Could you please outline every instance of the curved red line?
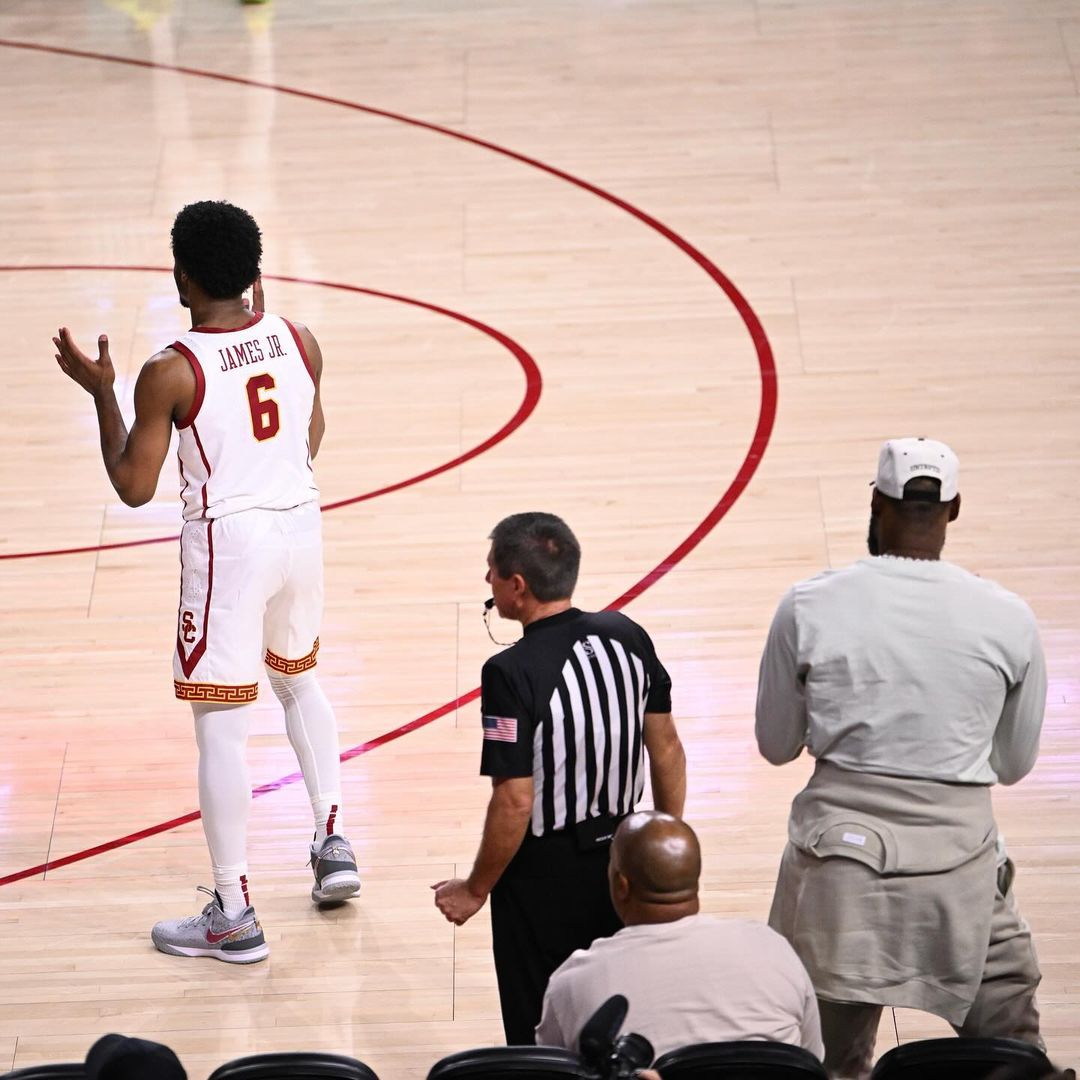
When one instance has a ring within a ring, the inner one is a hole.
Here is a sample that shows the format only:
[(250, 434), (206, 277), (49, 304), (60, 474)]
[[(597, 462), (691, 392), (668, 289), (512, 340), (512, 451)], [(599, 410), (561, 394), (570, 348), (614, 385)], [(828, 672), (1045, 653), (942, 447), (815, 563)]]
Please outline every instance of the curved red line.
[[(479, 330), (503, 346), (515, 357), (522, 369), (526, 380), (525, 394), (515, 413), (493, 434), (479, 444), (449, 461), (419, 474), (372, 491), (322, 505), (323, 513), (386, 495), (416, 485), (459, 466), (484, 453), (505, 439), (524, 423), (534, 410), (542, 393), (542, 375), (533, 357), (513, 339), (491, 326), (462, 313), (434, 304), (397, 294), (349, 284), (283, 275), (263, 274), (267, 280), (309, 285), (357, 293), (418, 307), (453, 319)], [(166, 536), (72, 548), (0, 554), (0, 561), (87, 553), (150, 545), (179, 540), (178, 535)], [(161, 267), (76, 264), (64, 265), (32, 264), (24, 266), (0, 265), (0, 272), (29, 271), (105, 271), (172, 272)]]
[[(713, 279), (734, 306), (749, 333), (757, 355), (762, 388), (757, 425), (749, 447), (736, 476), (703, 520), (669, 555), (606, 607), (620, 610), (680, 563), (718, 524), (745, 489), (760, 464), (774, 425), (778, 393), (775, 365), (770, 344), (756, 313), (732, 282), (699, 250), (654, 217), (596, 186), (536, 160), (466, 134), (397, 114), (326, 96), (222, 74), (107, 55), (0, 39), (0, 45), (167, 70), (268, 89), (340, 106), (405, 123), (477, 145), (544, 171), (590, 192), (619, 207), (662, 235), (696, 262)], [(198, 819), (198, 811), (70, 856), (0, 878), (0, 886), (113, 849)], [(480, 697), (479, 687), (421, 717), (372, 740), (343, 751), (343, 762), (409, 733)], [(254, 798), (299, 780), (299, 774), (291, 774), (252, 790)]]

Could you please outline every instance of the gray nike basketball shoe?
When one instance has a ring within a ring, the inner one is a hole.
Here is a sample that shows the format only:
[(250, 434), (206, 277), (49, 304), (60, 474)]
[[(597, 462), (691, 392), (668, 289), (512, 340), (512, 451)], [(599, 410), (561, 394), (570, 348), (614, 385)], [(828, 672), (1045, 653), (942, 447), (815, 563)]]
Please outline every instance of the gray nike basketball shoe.
[(315, 881), (311, 891), (311, 899), (317, 903), (334, 903), (346, 900), (359, 892), (361, 885), (353, 849), (345, 838), (336, 834), (329, 834), (319, 847), (312, 845), (310, 859)]
[(212, 898), (200, 914), (183, 919), (158, 922), (152, 929), (151, 937), (156, 949), (168, 954), (189, 957), (209, 956), (228, 963), (249, 964), (264, 960), (270, 953), (253, 907), (249, 906), (236, 918), (225, 916), (218, 893), (199, 885), (199, 890)]

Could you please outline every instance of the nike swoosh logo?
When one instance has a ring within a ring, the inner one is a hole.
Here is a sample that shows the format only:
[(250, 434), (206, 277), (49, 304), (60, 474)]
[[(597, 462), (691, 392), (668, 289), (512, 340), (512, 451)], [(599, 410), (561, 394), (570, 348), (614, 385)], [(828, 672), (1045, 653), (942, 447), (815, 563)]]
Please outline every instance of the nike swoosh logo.
[(219, 934), (208, 930), (206, 936), (208, 944), (215, 945), (232, 936), (244, 930), (251, 928), (255, 924), (251, 923), (247, 923)]

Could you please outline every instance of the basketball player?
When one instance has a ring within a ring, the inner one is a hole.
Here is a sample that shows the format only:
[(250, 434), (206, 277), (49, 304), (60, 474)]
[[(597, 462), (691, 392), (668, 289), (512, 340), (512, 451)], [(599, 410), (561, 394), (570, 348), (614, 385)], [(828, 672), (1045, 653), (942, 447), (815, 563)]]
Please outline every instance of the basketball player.
[[(334, 713), (315, 676), (323, 592), (320, 508), (312, 468), (325, 428), (319, 392), (323, 356), (308, 328), (262, 310), (260, 230), (249, 213), (228, 203), (203, 201), (183, 207), (172, 226), (174, 274), (181, 304), (191, 310), (191, 330), (146, 362), (134, 387), (135, 422), (128, 432), (113, 389), (115, 375), (105, 334), (99, 337), (96, 361), (80, 351), (65, 327), (54, 340), (59, 368), (93, 396), (97, 412), (104, 463), (113, 486), (126, 505), (139, 506), (153, 498), (174, 425), (178, 431), (184, 523), (181, 538), (181, 582), (174, 670), (175, 696), (192, 704), (199, 752), (199, 800), (216, 886), (200, 916), (155, 924), (151, 940), (160, 951), (179, 956), (210, 956), (229, 963), (253, 963), (268, 956), (268, 947), (248, 894), (245, 831), (251, 792), (245, 745), (263, 664), (285, 713), (286, 731), (301, 768), (314, 813), (315, 834), (310, 853), (313, 902), (340, 902), (361, 888), (353, 851), (342, 835), (339, 745)], [(246, 307), (243, 294), (254, 282), (253, 310)]]

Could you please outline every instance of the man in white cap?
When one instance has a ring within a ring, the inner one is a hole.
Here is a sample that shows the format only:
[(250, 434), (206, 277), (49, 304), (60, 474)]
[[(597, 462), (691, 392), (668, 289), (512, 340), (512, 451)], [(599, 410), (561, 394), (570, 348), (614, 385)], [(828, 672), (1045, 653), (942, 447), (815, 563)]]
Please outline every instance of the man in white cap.
[(769, 924), (789, 939), (809, 972), (819, 1000), (827, 1067), (833, 1077), (869, 1077), (882, 1005), (917, 1008), (941, 1015), (962, 1035), (1014, 1037), (1042, 1047), (1035, 996), (1040, 975), (1028, 927), (1017, 911), (1011, 888), (1014, 871), (997, 832), (990, 803), (990, 786), (1019, 782), (1034, 766), (1046, 697), (1045, 664), (1033, 613), (1019, 597), (940, 558), (948, 525), (960, 515), (957, 457), (944, 443), (911, 438), (884, 443), (871, 502), (870, 557), (794, 585), (779, 604), (762, 657), (756, 714), (756, 736), (762, 756), (777, 766), (797, 758), (805, 746), (816, 761), (814, 776), (794, 801)]

